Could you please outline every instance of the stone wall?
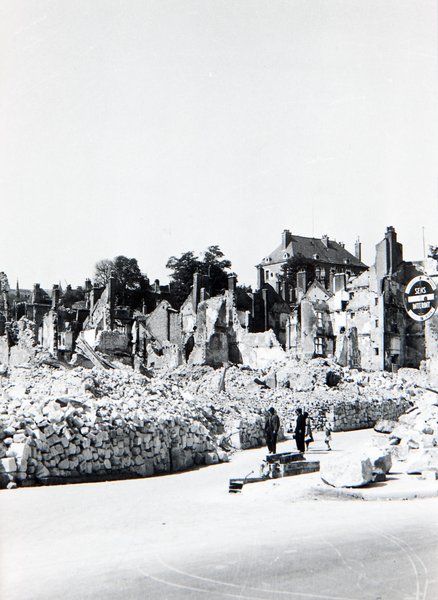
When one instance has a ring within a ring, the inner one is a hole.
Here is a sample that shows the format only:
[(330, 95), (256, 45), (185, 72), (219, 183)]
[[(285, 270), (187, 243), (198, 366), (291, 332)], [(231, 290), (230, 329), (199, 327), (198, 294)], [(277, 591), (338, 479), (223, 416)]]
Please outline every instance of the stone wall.
[(403, 398), (399, 400), (367, 400), (357, 401), (350, 403), (340, 403), (330, 409), (330, 419), (333, 431), (346, 431), (369, 428), (373, 427), (380, 420), (397, 420), (409, 407), (409, 402)]

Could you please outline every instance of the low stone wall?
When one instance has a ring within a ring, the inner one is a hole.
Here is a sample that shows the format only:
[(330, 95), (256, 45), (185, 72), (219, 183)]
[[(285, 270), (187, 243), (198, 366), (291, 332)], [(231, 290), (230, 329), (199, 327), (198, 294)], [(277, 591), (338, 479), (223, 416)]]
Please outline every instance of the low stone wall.
[(215, 463), (227, 459), (226, 453), (221, 450), (207, 428), (202, 423), (175, 416), (159, 415), (156, 420), (144, 419), (134, 414), (129, 418), (103, 419), (71, 405), (62, 408), (57, 402), (50, 402), (48, 414), (33, 422), (28, 418), (16, 420), (15, 425), (10, 425), (1, 431), (1, 464), (0, 469), (3, 473), (3, 483), (13, 480), (26, 484), (37, 482), (52, 482), (60, 479), (69, 480), (99, 477), (114, 477), (122, 473), (126, 476), (145, 476), (187, 469), (194, 465)]
[(330, 419), (333, 431), (349, 431), (358, 429), (371, 428), (381, 419), (396, 420), (410, 407), (409, 403), (406, 399), (402, 398), (397, 400), (364, 400), (347, 403), (340, 403), (330, 409)]

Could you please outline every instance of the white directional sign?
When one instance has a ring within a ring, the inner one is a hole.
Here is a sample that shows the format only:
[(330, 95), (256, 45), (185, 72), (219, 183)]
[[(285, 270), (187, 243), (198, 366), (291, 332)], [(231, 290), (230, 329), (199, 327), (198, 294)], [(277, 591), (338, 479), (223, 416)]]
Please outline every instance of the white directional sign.
[(424, 276), (418, 276), (409, 281), (406, 287), (404, 296), (406, 311), (411, 318), (417, 321), (424, 321), (432, 317), (436, 310), (437, 306), (437, 290), (436, 285), (430, 277)]

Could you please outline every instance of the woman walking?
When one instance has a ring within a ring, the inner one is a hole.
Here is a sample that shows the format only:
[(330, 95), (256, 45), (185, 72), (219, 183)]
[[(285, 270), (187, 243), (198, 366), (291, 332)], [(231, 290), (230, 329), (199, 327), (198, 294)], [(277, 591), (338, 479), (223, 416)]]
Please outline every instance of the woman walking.
[(311, 420), (309, 414), (306, 412), (304, 412), (305, 424), (305, 441), (306, 451), (308, 451), (310, 443), (314, 442), (311, 424)]

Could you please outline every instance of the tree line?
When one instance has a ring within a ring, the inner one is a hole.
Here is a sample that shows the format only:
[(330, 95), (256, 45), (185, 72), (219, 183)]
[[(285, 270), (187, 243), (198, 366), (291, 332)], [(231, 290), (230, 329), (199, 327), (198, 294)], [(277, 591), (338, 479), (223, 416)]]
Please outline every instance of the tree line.
[[(218, 245), (209, 246), (199, 257), (192, 251), (184, 252), (180, 257), (170, 256), (165, 267), (171, 271), (170, 276), (173, 300), (175, 308), (179, 309), (189, 294), (193, 283), (193, 275), (197, 273), (208, 276), (210, 280), (212, 295), (219, 293), (222, 289), (226, 289), (231, 261), (225, 257)], [(111, 259), (104, 259), (96, 262), (93, 282), (99, 286), (105, 286), (112, 275), (116, 283), (116, 303), (123, 305), (129, 305), (133, 307), (140, 307), (142, 301), (150, 286), (150, 281), (146, 274), (141, 271), (137, 259), (121, 255)]]

